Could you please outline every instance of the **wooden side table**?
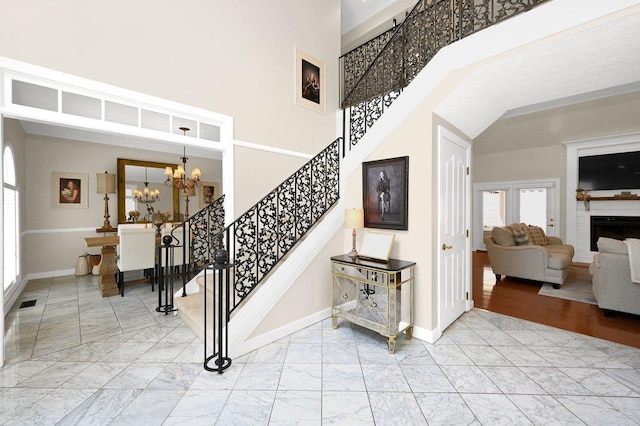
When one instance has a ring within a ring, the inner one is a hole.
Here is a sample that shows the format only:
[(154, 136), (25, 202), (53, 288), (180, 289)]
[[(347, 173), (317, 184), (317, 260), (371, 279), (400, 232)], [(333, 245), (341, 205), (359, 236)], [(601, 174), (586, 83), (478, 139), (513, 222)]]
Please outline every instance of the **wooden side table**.
[(86, 247), (102, 247), (101, 254), (101, 260), (99, 266), (99, 271), (100, 275), (99, 280), (99, 284), (101, 291), (103, 297), (108, 297), (120, 294), (115, 278), (115, 274), (117, 273), (116, 255), (116, 247), (119, 242), (119, 236), (104, 236), (102, 237), (89, 237), (85, 238)]

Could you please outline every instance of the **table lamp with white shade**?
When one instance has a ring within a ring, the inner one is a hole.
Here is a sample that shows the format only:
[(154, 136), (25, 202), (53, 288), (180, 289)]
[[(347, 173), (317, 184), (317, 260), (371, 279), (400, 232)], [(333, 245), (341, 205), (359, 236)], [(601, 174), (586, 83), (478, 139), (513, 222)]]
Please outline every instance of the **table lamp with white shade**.
[(106, 171), (103, 173), (96, 173), (97, 184), (97, 188), (96, 192), (99, 194), (105, 194), (104, 199), (105, 204), (104, 211), (104, 222), (102, 227), (95, 230), (98, 232), (115, 232), (116, 228), (113, 228), (110, 223), (109, 206), (108, 204), (109, 200), (108, 194), (116, 194), (116, 174), (111, 174)]
[(363, 209), (357, 209), (347, 209), (345, 212), (345, 228), (353, 228), (352, 235), (352, 249), (348, 256), (353, 259), (357, 259), (358, 255), (356, 248), (356, 228), (364, 228), (364, 213)]

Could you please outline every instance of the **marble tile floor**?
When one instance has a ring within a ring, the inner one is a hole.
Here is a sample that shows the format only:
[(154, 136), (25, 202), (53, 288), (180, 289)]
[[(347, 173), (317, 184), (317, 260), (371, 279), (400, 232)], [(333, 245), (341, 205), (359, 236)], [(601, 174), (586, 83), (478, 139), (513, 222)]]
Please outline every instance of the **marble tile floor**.
[[(388, 353), (386, 341), (379, 335), (341, 321), (334, 331), (330, 318), (235, 359), (225, 374), (219, 375), (202, 369), (203, 345), (178, 316), (156, 313), (157, 295), (146, 285), (130, 286), (124, 297), (101, 298), (95, 276), (69, 276), (31, 281), (5, 320), (6, 364), (0, 371), (0, 423), (8, 425), (258, 425), (517, 425), (546, 424), (629, 425), (640, 424), (640, 350), (622, 345), (476, 309), (461, 316), (435, 344), (400, 338), (394, 355)], [(37, 300), (35, 307), (17, 309), (22, 301)]]

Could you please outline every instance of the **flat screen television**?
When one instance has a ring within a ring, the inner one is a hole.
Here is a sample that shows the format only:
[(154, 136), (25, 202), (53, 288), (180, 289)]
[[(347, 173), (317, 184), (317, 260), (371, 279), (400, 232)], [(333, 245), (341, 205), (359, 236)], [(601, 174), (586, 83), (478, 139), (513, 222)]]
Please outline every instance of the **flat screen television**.
[(578, 187), (582, 189), (591, 190), (608, 190), (631, 189), (640, 189), (640, 151), (630, 152), (618, 153), (579, 157), (579, 178)]

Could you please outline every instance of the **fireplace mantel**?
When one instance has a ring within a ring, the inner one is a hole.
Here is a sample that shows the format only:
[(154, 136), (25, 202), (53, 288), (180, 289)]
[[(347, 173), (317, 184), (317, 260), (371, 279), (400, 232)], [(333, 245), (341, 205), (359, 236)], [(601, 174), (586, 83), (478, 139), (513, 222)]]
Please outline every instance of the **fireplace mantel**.
[[(619, 196), (621, 190), (611, 191), (598, 191), (589, 195), (589, 202), (598, 201), (590, 204), (590, 209), (585, 211), (584, 201), (578, 203), (575, 193), (578, 186), (578, 160), (580, 156), (635, 151), (640, 151), (640, 132), (627, 134), (610, 136), (599, 138), (564, 142), (567, 151), (566, 184), (566, 225), (565, 238), (568, 243), (574, 245), (576, 252), (573, 261), (589, 263), (593, 260), (593, 253), (590, 248), (590, 216), (640, 216), (640, 197)], [(637, 191), (631, 191), (640, 193), (640, 187)]]

